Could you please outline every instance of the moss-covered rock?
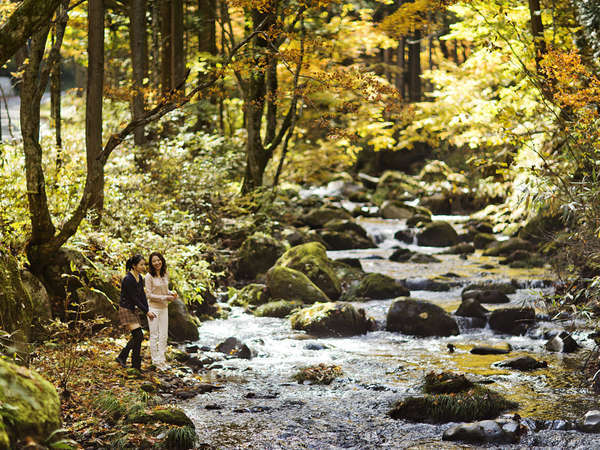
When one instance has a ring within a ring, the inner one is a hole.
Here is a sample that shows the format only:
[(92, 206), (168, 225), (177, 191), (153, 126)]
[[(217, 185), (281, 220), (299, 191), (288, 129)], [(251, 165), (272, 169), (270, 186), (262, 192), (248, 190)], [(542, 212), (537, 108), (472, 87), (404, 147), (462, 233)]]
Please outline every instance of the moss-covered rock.
[(260, 306), (254, 311), (254, 315), (260, 317), (267, 317), (284, 318), (286, 317), (296, 310), (300, 308), (304, 305), (302, 302), (298, 301), (278, 300), (267, 303)]
[(533, 245), (530, 241), (526, 241), (522, 239), (518, 238), (512, 238), (505, 241), (498, 242), (486, 248), (483, 253), (484, 256), (506, 256), (512, 253), (517, 250), (525, 250), (529, 251), (533, 249)]
[(76, 292), (78, 299), (78, 303), (81, 307), (82, 318), (91, 319), (97, 317), (104, 317), (114, 325), (119, 325), (118, 304), (113, 303), (111, 299), (103, 292), (96, 289), (91, 289), (87, 287), (83, 287), (76, 290)]
[(278, 240), (264, 233), (256, 232), (244, 240), (244, 241), (238, 252), (239, 259), (238, 262), (238, 274), (242, 277), (248, 279), (253, 279), (258, 275), (267, 271), (288, 248), (285, 241)]
[(435, 221), (426, 225), (417, 235), (417, 241), (419, 245), (437, 247), (446, 247), (454, 245), (458, 243), (458, 234), (449, 223), (442, 221)]
[(410, 295), (410, 291), (398, 281), (386, 275), (378, 273), (367, 273), (362, 279), (357, 287), (352, 292), (353, 296), (371, 299), (383, 299), (399, 297), (405, 297)]
[(463, 374), (458, 374), (450, 372), (444, 372), (440, 373), (430, 372), (425, 377), (424, 392), (428, 394), (440, 394), (457, 393), (470, 389), (475, 385)]
[(463, 242), (452, 246), (446, 250), (440, 253), (443, 254), (457, 254), (461, 255), (466, 254), (472, 254), (475, 252), (475, 248), (473, 244)]
[(372, 198), (373, 203), (379, 205), (388, 199), (394, 200), (401, 199), (408, 199), (413, 197), (419, 193), (422, 189), (418, 181), (409, 175), (402, 172), (394, 171), (386, 171), (380, 178), (375, 192)]
[(236, 292), (232, 299), (230, 299), (230, 303), (235, 306), (240, 306), (244, 307), (249, 306), (258, 306), (269, 302), (271, 298), (268, 289), (266, 285), (253, 283), (245, 286)]
[(444, 336), (459, 335), (459, 330), (458, 325), (454, 319), (440, 307), (431, 303), (422, 300), (398, 299), (392, 304), (388, 310), (386, 327), (387, 331), (393, 331), (416, 336)]
[(141, 423), (143, 424), (160, 422), (173, 425), (194, 427), (192, 420), (186, 415), (184, 411), (178, 408), (169, 408), (159, 407), (152, 410), (136, 412), (127, 418), (127, 421), (131, 423)]
[(337, 303), (330, 302), (328, 303), (321, 303), (301, 310), (292, 315), (290, 319), (292, 329), (305, 331), (316, 335), (331, 336), (347, 336), (364, 334), (373, 328), (373, 321), (367, 318), (363, 309), (356, 309), (351, 304), (339, 302)]
[(447, 164), (443, 161), (438, 160), (434, 160), (427, 163), (421, 170), (418, 177), (423, 181), (428, 182), (442, 181), (446, 181), (450, 175), (454, 173)]
[(442, 261), (441, 260), (431, 255), (427, 254), (415, 253), (408, 259), (408, 262), (419, 264), (424, 264), (439, 263)]
[(484, 249), (493, 244), (497, 242), (496, 238), (493, 234), (485, 233), (476, 233), (473, 238), (473, 244), (476, 249)]
[(379, 211), (380, 216), (386, 219), (408, 219), (414, 216), (418, 212), (414, 206), (408, 205), (402, 202), (393, 200), (385, 200), (381, 205)]
[(53, 385), (36, 372), (0, 359), (0, 449), (17, 448), (17, 442), (29, 436), (38, 441), (43, 441), (55, 430), (61, 426), (60, 411), (60, 403), (58, 395)]
[(409, 260), (416, 253), (406, 248), (398, 248), (391, 254), (389, 258), (391, 261), (398, 262), (405, 262)]
[(21, 278), (23, 286), (28, 293), (31, 299), (33, 307), (32, 318), (32, 323), (30, 336), (32, 340), (36, 340), (45, 338), (46, 334), (44, 326), (52, 319), (52, 313), (50, 299), (46, 289), (38, 278), (33, 275), (29, 270), (21, 270)]
[(34, 308), (31, 298), (29, 294), (23, 285), (17, 261), (14, 257), (0, 253), (0, 326), (4, 331), (15, 333), (12, 338), (19, 342), (27, 341), (30, 335), (30, 330)]
[(324, 229), (319, 232), (319, 234), (329, 250), (339, 250), (354, 249), (373, 248), (377, 246), (368, 236), (365, 229), (355, 222), (348, 220), (334, 220), (328, 222), (324, 225)]
[(328, 222), (335, 220), (352, 220), (352, 216), (345, 209), (328, 206), (315, 209), (302, 216), (301, 220), (312, 228), (321, 228)]
[(406, 222), (406, 226), (411, 228), (419, 226), (419, 227), (423, 226), (427, 223), (433, 222), (432, 221), (431, 214), (427, 215), (420, 213), (422, 212), (417, 212), (417, 213), (409, 218)]
[(266, 283), (271, 297), (284, 299), (299, 300), (307, 304), (311, 304), (317, 302), (329, 302), (330, 300), (324, 292), (317, 286), (305, 275), (301, 272), (297, 270), (282, 266), (276, 265), (267, 272)]
[(478, 300), (474, 298), (468, 298), (463, 300), (456, 312), (454, 313), (456, 316), (469, 317), (473, 317), (483, 319), (485, 319), (488, 312), (489, 312), (486, 308), (482, 306)]
[(178, 298), (168, 304), (169, 337), (176, 342), (193, 341), (198, 340), (199, 336), (198, 330), (199, 322), (195, 317), (190, 314), (184, 302)]
[(433, 423), (460, 422), (495, 418), (504, 411), (515, 408), (519, 405), (506, 399), (500, 394), (484, 387), (475, 386), (472, 388), (458, 393), (431, 395), (427, 395), (420, 397), (409, 397), (396, 403), (388, 414), (392, 418), (418, 422)]
[[(277, 265), (297, 270), (304, 274), (332, 300), (338, 299), (341, 293), (341, 289), (340, 280), (338, 279), (332, 266), (332, 261), (326, 256), (326, 248), (321, 244), (317, 242), (311, 242), (306, 244), (293, 247), (286, 251), (278, 260)], [(280, 298), (290, 298), (285, 295)]]

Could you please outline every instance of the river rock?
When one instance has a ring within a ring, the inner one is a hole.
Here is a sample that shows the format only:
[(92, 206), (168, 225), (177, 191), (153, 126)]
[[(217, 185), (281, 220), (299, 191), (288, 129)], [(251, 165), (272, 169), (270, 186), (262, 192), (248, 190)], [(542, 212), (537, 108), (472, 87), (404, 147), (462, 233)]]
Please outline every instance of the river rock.
[(453, 283), (442, 282), (428, 278), (417, 277), (415, 278), (409, 278), (402, 281), (404, 286), (411, 291), (416, 290), (421, 290), (437, 292), (442, 292), (449, 291)]
[(545, 348), (550, 351), (555, 352), (569, 353), (579, 351), (580, 346), (573, 338), (568, 332), (562, 331), (562, 332), (550, 340), (545, 344)]
[(596, 432), (594, 433), (600, 432), (600, 410), (590, 410), (584, 415), (583, 419), (579, 425), (579, 429), (586, 432)]
[(380, 207), (380, 214), (382, 218), (389, 219), (407, 219), (413, 216), (417, 211), (415, 207), (403, 203), (398, 201), (387, 200), (382, 203)]
[(441, 247), (446, 247), (454, 245), (458, 243), (458, 236), (455, 230), (449, 223), (441, 221), (435, 221), (426, 225), (423, 230), (417, 234), (417, 243), (422, 246)]
[(461, 304), (457, 310), (454, 314), (457, 316), (470, 317), (486, 319), (488, 310), (482, 306), (478, 300), (474, 298), (468, 298), (463, 300)]
[(428, 223), (432, 222), (432, 220), (431, 215), (428, 215), (420, 213), (417, 213), (412, 216), (406, 221), (406, 226), (411, 228), (419, 226), (419, 225), (423, 226)]
[(303, 304), (302, 302), (296, 301), (278, 300), (280, 301), (274, 301), (264, 304), (260, 306), (254, 311), (254, 315), (258, 317), (268, 317), (285, 318), (297, 309), (302, 308)]
[(353, 258), (349, 257), (347, 258), (341, 258), (334, 260), (334, 264), (337, 262), (342, 263), (353, 268), (362, 270), (362, 265), (359, 258)]
[(356, 236), (364, 238), (368, 237), (366, 230), (359, 224), (352, 220), (333, 220), (324, 224), (323, 228), (330, 231), (334, 231), (344, 233), (349, 233)]
[(30, 334), (34, 305), (28, 292), (23, 285), (17, 261), (15, 258), (10, 255), (0, 252), (0, 328), (4, 331), (14, 333), (13, 338), (16, 342), (21, 343), (28, 340)]
[(470, 290), (468, 291), (463, 291), (461, 295), (463, 300), (474, 299), (481, 303), (496, 304), (509, 303), (510, 301), (507, 295), (497, 290)]
[(390, 307), (387, 314), (386, 330), (400, 332), (404, 334), (419, 336), (444, 336), (459, 335), (459, 330), (456, 321), (440, 307), (431, 303), (422, 300), (402, 299), (402, 298), (395, 301)]
[(471, 443), (487, 443), (504, 444), (515, 443), (519, 441), (520, 429), (519, 421), (513, 420), (485, 420), (480, 422), (458, 424), (451, 427), (444, 432), (442, 438), (445, 441), (459, 441)]
[(344, 209), (330, 206), (323, 207), (312, 210), (300, 218), (302, 221), (313, 228), (321, 228), (328, 222), (334, 220), (352, 220), (352, 216)]
[(412, 244), (414, 242), (415, 238), (412, 232), (408, 230), (399, 230), (394, 234), (394, 238), (400, 241), (408, 244)]
[(252, 353), (248, 346), (235, 337), (229, 337), (224, 341), (220, 343), (216, 346), (216, 351), (238, 358), (243, 359), (252, 359)]
[(533, 308), (529, 307), (525, 307), (523, 308), (500, 308), (495, 310), (490, 314), (489, 321), (490, 328), (497, 332), (505, 333), (515, 335), (523, 335), (527, 330), (535, 321), (535, 312)]
[(0, 358), (0, 403), (2, 411), (0, 423), (0, 448), (5, 449), (21, 448), (17, 443), (29, 437), (39, 442), (44, 442), (49, 435), (61, 425), (60, 401), (55, 387), (48, 381), (34, 371), (22, 366), (19, 366)]
[[(316, 286), (326, 294), (329, 299), (338, 299), (341, 293), (341, 287), (340, 282), (332, 266), (332, 261), (326, 256), (326, 248), (322, 245), (316, 242), (309, 243), (290, 248), (278, 259), (276, 265), (281, 266), (299, 271), (306, 275)], [(296, 299), (297, 297), (290, 298), (289, 296), (285, 295), (279, 297), (284, 298)]]
[(198, 329), (199, 323), (197, 319), (190, 314), (185, 303), (179, 298), (177, 298), (170, 302), (168, 308), (168, 330), (169, 338), (176, 342), (193, 341), (197, 341), (199, 338)]
[(352, 293), (353, 295), (370, 299), (385, 299), (399, 297), (405, 297), (410, 295), (410, 291), (398, 281), (386, 275), (378, 273), (368, 273), (360, 282), (356, 289)]
[(477, 233), (473, 238), (473, 244), (476, 249), (485, 249), (489, 246), (499, 241), (497, 241), (493, 234), (483, 233)]
[(258, 274), (265, 273), (269, 268), (273, 266), (279, 257), (286, 251), (287, 247), (284, 241), (276, 239), (264, 233), (256, 232), (244, 240), (244, 241), (238, 252), (238, 275), (247, 279), (254, 279)]
[(471, 349), (469, 353), (480, 355), (494, 355), (507, 354), (511, 352), (512, 348), (510, 344), (506, 343), (503, 347), (491, 346), (476, 346)]
[(365, 312), (362, 308), (358, 309), (348, 303), (338, 302), (336, 303), (330, 302), (328, 303), (321, 303), (299, 311), (293, 314), (290, 319), (292, 329), (297, 330), (303, 330), (312, 334), (326, 336), (348, 336), (364, 334), (374, 328), (374, 321), (366, 317)]
[(350, 231), (344, 232), (325, 230), (321, 230), (319, 234), (326, 246), (328, 250), (337, 250), (360, 249), (375, 248), (376, 244), (369, 238), (360, 236)]
[(235, 306), (240, 306), (244, 307), (251, 306), (260, 306), (270, 301), (269, 292), (267, 286), (263, 284), (252, 283), (245, 286), (240, 290), (238, 290), (234, 296), (230, 299), (230, 303)]
[(505, 294), (512, 294), (516, 292), (517, 288), (512, 281), (485, 281), (487, 282), (473, 283), (469, 284), (461, 291), (461, 295), (464, 295), (467, 291), (478, 290), (491, 290), (498, 291)]
[(505, 241), (502, 241), (490, 246), (483, 252), (483, 256), (505, 256), (510, 254), (517, 250), (532, 250), (533, 246), (531, 242), (518, 238), (512, 238)]
[(420, 204), (425, 207), (429, 210), (434, 214), (449, 214), (452, 212), (452, 208), (453, 200), (450, 196), (448, 192), (437, 192), (432, 194), (424, 196), (420, 199)]
[(446, 250), (440, 253), (442, 254), (471, 254), (475, 252), (475, 248), (472, 244), (463, 242), (452, 246)]
[(427, 254), (415, 253), (409, 258), (408, 262), (418, 264), (422, 264), (439, 263), (442, 261), (441, 260), (431, 255)]
[(328, 302), (330, 301), (326, 294), (317, 286), (303, 273), (287, 267), (276, 265), (267, 272), (266, 283), (271, 297), (293, 300), (299, 300), (307, 304), (311, 304), (317, 302)]
[(518, 356), (520, 357), (511, 358), (495, 364), (499, 367), (509, 368), (522, 371), (530, 371), (535, 369), (548, 367), (547, 362), (543, 361), (539, 361), (529, 356)]

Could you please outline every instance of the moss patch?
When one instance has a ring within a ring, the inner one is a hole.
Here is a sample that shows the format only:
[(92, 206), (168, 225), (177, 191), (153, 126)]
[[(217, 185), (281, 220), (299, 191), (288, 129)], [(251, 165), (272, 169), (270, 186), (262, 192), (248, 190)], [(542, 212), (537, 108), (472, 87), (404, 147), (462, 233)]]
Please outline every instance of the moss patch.
[(287, 267), (279, 266), (275, 266), (267, 272), (267, 284), (270, 294), (273, 298), (292, 299), (296, 299), (308, 304), (319, 302), (328, 302), (329, 300), (326, 294), (309, 279), (306, 275), (299, 271)]
[(274, 301), (260, 306), (254, 311), (254, 315), (260, 317), (271, 317), (282, 318), (286, 317), (296, 310), (302, 307), (304, 303), (297, 301), (292, 301), (281, 300), (277, 301)]
[(292, 329), (302, 330), (319, 335), (333, 335), (348, 336), (361, 334), (365, 334), (371, 327), (371, 321), (367, 319), (363, 310), (358, 310), (348, 303), (321, 303), (297, 312), (290, 319)]

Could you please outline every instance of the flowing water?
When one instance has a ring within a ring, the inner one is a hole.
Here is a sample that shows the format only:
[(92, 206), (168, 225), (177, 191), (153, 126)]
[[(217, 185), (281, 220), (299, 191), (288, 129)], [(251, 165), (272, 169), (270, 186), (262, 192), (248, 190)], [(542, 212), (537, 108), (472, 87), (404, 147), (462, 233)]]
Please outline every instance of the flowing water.
[[(207, 381), (223, 385), (225, 389), (199, 396), (183, 405), (194, 421), (201, 442), (220, 448), (298, 448), (323, 449), (346, 448), (464, 448), (469, 446), (441, 442), (441, 435), (449, 425), (416, 424), (391, 419), (385, 415), (394, 401), (410, 395), (419, 395), (423, 376), (430, 371), (450, 370), (471, 374), (472, 379), (493, 383), (489, 386), (520, 404), (515, 413), (538, 421), (579, 419), (586, 411), (598, 408), (595, 396), (587, 390), (580, 369), (586, 358), (585, 350), (571, 355), (546, 352), (540, 333), (552, 329), (568, 327), (573, 323), (540, 323), (537, 334), (530, 336), (495, 335), (490, 329), (468, 328), (468, 321), (459, 321), (461, 335), (444, 338), (417, 338), (383, 330), (387, 311), (393, 299), (356, 304), (377, 320), (380, 330), (361, 336), (342, 338), (315, 338), (290, 329), (289, 319), (257, 318), (238, 308), (233, 309), (228, 319), (204, 323), (200, 329), (200, 345), (213, 347), (232, 335), (245, 342), (256, 354), (252, 360), (230, 359), (216, 362), (206, 374)], [(542, 269), (511, 269), (499, 265), (497, 258), (482, 257), (479, 252), (465, 260), (456, 255), (435, 255), (443, 262), (430, 264), (395, 263), (385, 259), (391, 254), (393, 246), (407, 247), (422, 253), (435, 253), (441, 250), (404, 244), (393, 239), (394, 232), (405, 227), (404, 221), (377, 219), (360, 219), (359, 223), (379, 242), (377, 249), (327, 252), (331, 258), (351, 257), (360, 258), (364, 271), (384, 273), (413, 285), (423, 278), (434, 278), (451, 286), (449, 291), (439, 292), (411, 290), (411, 297), (429, 300), (452, 313), (459, 306), (461, 288), (470, 282), (489, 280), (513, 280), (520, 288), (503, 307), (530, 304), (543, 313), (541, 295), (548, 292), (547, 273)], [(598, 435), (546, 429), (527, 433), (516, 447), (600, 448)], [(300, 368), (321, 363), (341, 366), (344, 375), (326, 386), (295, 383), (291, 378)], [(493, 367), (493, 363), (519, 355), (529, 355), (548, 362), (548, 368), (527, 372), (520, 372)], [(468, 351), (476, 344), (494, 345), (508, 343), (514, 348), (510, 355), (473, 355)], [(590, 350), (594, 344), (581, 333), (573, 336)], [(461, 217), (446, 217), (460, 230)], [(448, 352), (448, 343), (457, 347), (453, 353)]]

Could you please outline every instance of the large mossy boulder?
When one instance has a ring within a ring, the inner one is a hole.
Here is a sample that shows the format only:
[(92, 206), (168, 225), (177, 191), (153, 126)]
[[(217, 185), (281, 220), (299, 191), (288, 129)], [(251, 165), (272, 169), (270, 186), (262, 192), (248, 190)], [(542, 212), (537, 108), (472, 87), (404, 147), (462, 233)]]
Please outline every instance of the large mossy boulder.
[(254, 283), (245, 286), (236, 292), (234, 296), (230, 299), (230, 303), (235, 306), (240, 306), (244, 307), (251, 306), (259, 306), (269, 302), (271, 298), (267, 286), (263, 284)]
[(244, 240), (244, 241), (238, 252), (239, 257), (238, 264), (238, 274), (242, 277), (248, 279), (253, 279), (259, 274), (264, 273), (273, 266), (279, 257), (286, 251), (287, 247), (284, 241), (276, 239), (262, 232), (256, 232)]
[(321, 228), (328, 222), (335, 220), (352, 220), (351, 214), (343, 208), (338, 208), (330, 206), (310, 210), (308, 213), (301, 217), (301, 220), (312, 228)]
[(449, 223), (442, 221), (435, 221), (426, 225), (417, 235), (417, 243), (422, 246), (441, 247), (447, 247), (455, 245), (458, 243), (458, 234)]
[(386, 275), (378, 273), (367, 273), (362, 279), (357, 287), (350, 293), (357, 297), (369, 299), (385, 299), (399, 297), (406, 297), (410, 295), (410, 291), (402, 284), (398, 281)]
[(517, 250), (522, 250), (531, 251), (533, 248), (533, 244), (529, 241), (524, 240), (519, 238), (512, 238), (505, 241), (501, 241), (489, 246), (484, 250), (483, 255), (486, 256), (507, 256)]
[(523, 335), (527, 330), (535, 321), (535, 312), (533, 308), (529, 307), (524, 307), (520, 308), (500, 308), (492, 311), (489, 317), (489, 324), (491, 329), (497, 332), (515, 335)]
[(24, 269), (20, 271), (23, 286), (28, 293), (31, 299), (33, 307), (32, 320), (30, 336), (32, 340), (43, 339), (48, 336), (44, 326), (52, 319), (52, 312), (50, 298), (46, 289), (38, 278), (29, 271)]
[(168, 305), (168, 323), (169, 336), (174, 342), (195, 341), (199, 339), (198, 327), (199, 325), (198, 320), (190, 314), (185, 303), (181, 299), (177, 298)]
[(24, 367), (18, 366), (7, 361), (0, 359), (0, 449), (10, 449), (19, 448), (17, 443), (28, 436), (39, 442), (43, 441), (55, 430), (61, 426), (60, 409), (60, 401), (56, 390), (53, 385), (37, 373)]
[(178, 408), (161, 406), (150, 410), (136, 412), (127, 417), (127, 422), (144, 424), (153, 423), (163, 423), (180, 426), (188, 426), (194, 428), (194, 425), (191, 419), (186, 415), (184, 411)]
[[(340, 282), (333, 268), (332, 262), (327, 256), (325, 247), (321, 244), (317, 242), (308, 243), (293, 247), (286, 251), (278, 260), (276, 265), (285, 267), (299, 271), (304, 274), (320, 289), (326, 294), (329, 299), (335, 300), (339, 298), (341, 293), (341, 287)], [(290, 298), (287, 295), (280, 298)], [(272, 296), (276, 296), (272, 291)]]
[(271, 297), (292, 300), (299, 300), (307, 304), (311, 304), (317, 302), (329, 302), (330, 300), (326, 294), (303, 273), (294, 269), (278, 265), (276, 265), (267, 272), (266, 283)]
[(319, 232), (321, 239), (325, 242), (327, 249), (332, 250), (362, 249), (371, 248), (375, 248), (376, 244), (368, 236), (365, 229), (355, 222), (348, 220), (334, 220), (324, 224), (324, 229)]
[(2, 330), (12, 333), (15, 333), (12, 338), (17, 342), (22, 342), (27, 341), (30, 335), (34, 307), (30, 295), (23, 285), (20, 272), (17, 261), (14, 257), (0, 253), (0, 326)]
[(413, 198), (415, 196), (421, 191), (421, 187), (418, 181), (409, 175), (396, 171), (386, 171), (380, 178), (375, 192), (372, 198), (373, 202), (378, 205), (389, 199), (392, 200)]
[(390, 307), (387, 314), (386, 330), (398, 332), (405, 334), (424, 337), (431, 336), (450, 336), (459, 334), (459, 329), (455, 320), (446, 312), (438, 306), (423, 300), (416, 300), (400, 298), (393, 303)]
[(299, 301), (278, 300), (267, 303), (260, 306), (254, 311), (254, 315), (258, 317), (267, 317), (284, 318), (286, 317), (296, 310), (303, 307), (303, 303)]
[(105, 293), (96, 289), (91, 289), (87, 287), (83, 287), (75, 290), (80, 308), (80, 314), (83, 319), (104, 318), (114, 325), (119, 325), (118, 305), (111, 300)]
[(352, 305), (348, 303), (338, 302), (331, 302), (327, 303), (320, 303), (308, 308), (303, 309), (292, 315), (290, 319), (292, 329), (305, 331), (309, 333), (321, 336), (348, 336), (364, 334), (373, 328), (373, 321), (367, 317), (363, 309), (357, 309)]

